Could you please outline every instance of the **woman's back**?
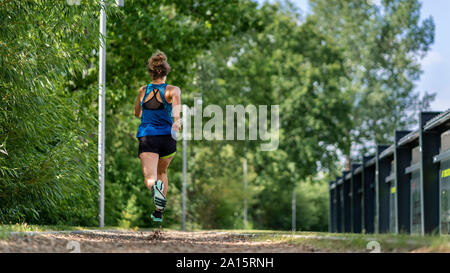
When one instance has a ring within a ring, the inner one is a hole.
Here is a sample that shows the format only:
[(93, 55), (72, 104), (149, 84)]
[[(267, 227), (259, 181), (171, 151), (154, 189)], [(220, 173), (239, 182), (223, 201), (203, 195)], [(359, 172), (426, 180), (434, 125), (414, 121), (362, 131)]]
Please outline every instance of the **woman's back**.
[(142, 111), (141, 124), (138, 129), (137, 137), (148, 135), (170, 135), (173, 122), (172, 115), (172, 104), (167, 102), (166, 97), (166, 92), (167, 84), (148, 84), (145, 90), (145, 93), (140, 103)]

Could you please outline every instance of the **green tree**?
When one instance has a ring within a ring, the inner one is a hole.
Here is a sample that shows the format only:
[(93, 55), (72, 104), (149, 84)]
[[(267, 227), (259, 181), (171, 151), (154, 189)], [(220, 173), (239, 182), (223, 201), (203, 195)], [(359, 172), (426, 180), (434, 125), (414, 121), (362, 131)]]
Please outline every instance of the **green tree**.
[[(223, 106), (227, 104), (280, 105), (281, 116), (280, 145), (276, 151), (262, 152), (259, 145), (261, 141), (237, 141), (232, 144), (236, 147), (235, 157), (240, 158), (247, 157), (255, 177), (249, 180), (252, 193), (249, 212), (256, 228), (290, 229), (290, 197), (294, 188), (299, 182), (316, 173), (318, 169), (335, 169), (336, 149), (345, 147), (346, 140), (340, 137), (352, 127), (349, 116), (350, 106), (350, 97), (339, 87), (344, 76), (342, 58), (337, 47), (315, 27), (316, 23), (312, 17), (302, 24), (298, 23), (299, 17), (284, 6), (264, 4), (259, 11), (263, 30), (250, 31), (239, 37), (235, 37), (228, 43), (217, 43), (210, 52), (203, 55), (198, 63), (198, 78), (196, 78), (196, 92), (202, 93), (204, 104), (214, 103)], [(203, 164), (204, 158), (196, 161), (199, 169)], [(210, 149), (215, 149), (207, 144), (202, 144)]]
[[(421, 20), (420, 15), (421, 4), (419, 0), (381, 0), (379, 6), (372, 1), (351, 0), (347, 1), (331, 0), (309, 0), (313, 13), (311, 17), (316, 18), (317, 25), (321, 32), (332, 38), (341, 48), (342, 54), (345, 58), (345, 70), (349, 80), (342, 86), (352, 93), (353, 101), (352, 117), (355, 126), (349, 134), (353, 152), (357, 154), (373, 151), (375, 143), (391, 143), (395, 129), (408, 129), (416, 125), (419, 110), (427, 110), (435, 95), (427, 93), (422, 97), (415, 90), (415, 85), (421, 74), (420, 60), (425, 56), (434, 40), (434, 23), (432, 17)], [(349, 149), (343, 152), (349, 154)]]
[(95, 118), (80, 109), (77, 99), (64, 91), (64, 84), (69, 74), (81, 71), (86, 65), (85, 53), (98, 46), (97, 20), (99, 3), (95, 1), (88, 1), (79, 6), (70, 6), (64, 1), (37, 1), (0, 1), (0, 101), (0, 141), (1, 145), (0, 162), (0, 223), (19, 222), (54, 224), (93, 225), (96, 221), (96, 178), (95, 145), (87, 128), (95, 125)]
[(328, 231), (328, 222), (329, 200), (329, 186), (327, 177), (320, 179), (307, 179), (301, 182), (296, 189), (296, 226), (298, 230), (307, 231)]

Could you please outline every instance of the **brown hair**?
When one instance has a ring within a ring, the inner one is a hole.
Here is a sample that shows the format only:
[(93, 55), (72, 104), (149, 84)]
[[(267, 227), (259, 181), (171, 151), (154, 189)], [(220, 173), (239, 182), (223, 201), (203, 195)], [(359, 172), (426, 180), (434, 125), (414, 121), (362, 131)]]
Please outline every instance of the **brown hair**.
[(170, 66), (167, 62), (167, 58), (165, 54), (161, 51), (157, 51), (148, 61), (147, 69), (151, 76), (153, 80), (162, 78), (167, 75), (170, 71)]

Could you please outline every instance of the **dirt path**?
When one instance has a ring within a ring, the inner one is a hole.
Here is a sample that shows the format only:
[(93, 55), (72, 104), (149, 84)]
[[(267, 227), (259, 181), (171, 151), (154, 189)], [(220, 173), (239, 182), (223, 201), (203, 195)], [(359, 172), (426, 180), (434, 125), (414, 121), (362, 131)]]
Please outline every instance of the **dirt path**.
[(0, 252), (79, 252), (83, 253), (98, 252), (153, 252), (188, 253), (209, 252), (243, 253), (247, 252), (260, 253), (293, 252), (320, 252), (312, 247), (299, 244), (292, 244), (272, 242), (254, 242), (236, 234), (232, 234), (216, 232), (197, 232), (163, 231), (159, 233), (152, 231), (125, 231), (91, 231), (87, 232), (68, 233), (64, 234), (14, 235), (6, 239), (0, 240)]

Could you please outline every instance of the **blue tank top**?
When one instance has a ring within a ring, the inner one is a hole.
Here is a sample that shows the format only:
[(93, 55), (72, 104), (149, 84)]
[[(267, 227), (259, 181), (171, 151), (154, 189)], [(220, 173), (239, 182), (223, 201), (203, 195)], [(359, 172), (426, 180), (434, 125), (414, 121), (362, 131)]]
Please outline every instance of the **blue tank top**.
[[(148, 84), (144, 97), (140, 103), (142, 111), (141, 122), (137, 132), (137, 137), (141, 137), (151, 135), (171, 135), (172, 131), (171, 129), (173, 124), (172, 111), (172, 104), (169, 104), (165, 99), (165, 91), (167, 84)], [(158, 102), (155, 95), (159, 92), (162, 102), (163, 103)], [(151, 92), (153, 92), (153, 97), (149, 101), (145, 102), (146, 98), (148, 97)], [(150, 109), (143, 103), (148, 104), (152, 104), (155, 109)]]

